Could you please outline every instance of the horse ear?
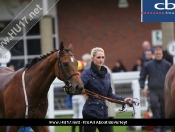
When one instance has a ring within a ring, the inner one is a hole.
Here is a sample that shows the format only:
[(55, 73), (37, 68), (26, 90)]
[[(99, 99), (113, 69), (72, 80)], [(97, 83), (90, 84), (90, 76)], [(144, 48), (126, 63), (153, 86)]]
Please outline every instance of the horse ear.
[(64, 50), (64, 46), (63, 41), (61, 42), (59, 47), (60, 51), (63, 51)]
[(73, 43), (71, 42), (68, 48), (72, 53), (73, 50)]

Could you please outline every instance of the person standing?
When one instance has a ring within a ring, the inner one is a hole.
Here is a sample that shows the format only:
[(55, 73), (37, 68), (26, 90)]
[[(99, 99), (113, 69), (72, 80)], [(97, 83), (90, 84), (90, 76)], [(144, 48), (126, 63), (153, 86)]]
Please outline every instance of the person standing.
[[(151, 110), (153, 114), (153, 118), (165, 118), (164, 101), (164, 83), (165, 77), (168, 71), (171, 66), (171, 64), (167, 61), (163, 59), (162, 60), (163, 54), (162, 48), (158, 47), (154, 49), (154, 55), (155, 59), (148, 61), (143, 67), (140, 73), (139, 84), (140, 82), (140, 87), (142, 91), (143, 95), (148, 96), (150, 100)], [(155, 126), (154, 131), (155, 132), (165, 132), (165, 127)], [(148, 76), (148, 89), (145, 88), (145, 81)]]
[(137, 58), (136, 62), (132, 69), (132, 71), (141, 71), (143, 64), (142, 59), (141, 58)]
[[(112, 91), (110, 79), (110, 75), (107, 71), (107, 69), (103, 66), (105, 58), (105, 54), (103, 49), (98, 47), (91, 49), (91, 60), (92, 58), (91, 67), (88, 69), (83, 71), (82, 75), (80, 77), (84, 85), (84, 88), (97, 94), (111, 98), (128, 102), (128, 103), (132, 103), (132, 98), (127, 98), (116, 95), (112, 93)], [(106, 103), (106, 101), (102, 99), (99, 99), (93, 96), (88, 96), (84, 105), (82, 115), (83, 113), (83, 119), (107, 119), (108, 117), (108, 109)], [(97, 126), (84, 126), (84, 132), (95, 132), (96, 130), (97, 127), (99, 131), (100, 132), (111, 132), (111, 126), (101, 126), (95, 125)]]
[(152, 50), (146, 50), (145, 52), (145, 56), (146, 62), (150, 61), (150, 60), (154, 59), (153, 52)]
[(126, 72), (127, 71), (124, 65), (123, 64), (123, 63), (120, 59), (115, 62), (115, 66), (112, 68), (112, 72)]
[(143, 66), (145, 64), (147, 60), (146, 59), (146, 52), (147, 50), (151, 50), (153, 54), (154, 50), (151, 46), (149, 42), (150, 41), (145, 41), (142, 43), (142, 47), (143, 51), (142, 54)]
[[(73, 115), (73, 119), (81, 119), (83, 118), (82, 113), (83, 106), (85, 102), (85, 95), (81, 94), (77, 95), (73, 95), (72, 97), (72, 101)], [(78, 70), (80, 77), (81, 75), (83, 70), (86, 65), (86, 62), (84, 62), (80, 60), (78, 60)], [(76, 126), (74, 125), (73, 124), (71, 131), (71, 132), (75, 132), (75, 130)], [(83, 132), (83, 126), (80, 125), (79, 128), (79, 132)]]
[[(116, 104), (106, 100), (106, 104), (108, 107), (108, 118), (110, 119), (114, 119), (116, 114), (115, 110)], [(113, 92), (114, 95), (115, 93), (115, 87), (114, 82), (112, 76), (112, 72), (108, 66), (104, 65), (110, 75), (111, 79), (110, 78), (111, 83), (111, 87)], [(111, 131), (113, 132), (113, 126), (111, 126)]]
[(83, 62), (86, 62), (86, 66), (84, 68), (85, 71), (86, 69), (90, 68), (91, 62), (91, 57), (89, 53), (86, 53), (82, 55), (82, 58)]

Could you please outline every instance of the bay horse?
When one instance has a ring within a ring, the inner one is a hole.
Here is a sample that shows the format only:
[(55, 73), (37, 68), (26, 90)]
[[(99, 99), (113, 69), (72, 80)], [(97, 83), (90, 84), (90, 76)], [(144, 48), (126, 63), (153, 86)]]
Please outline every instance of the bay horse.
[[(59, 47), (59, 50), (52, 51), (52, 52), (46, 55), (32, 59), (29, 63), (25, 65), (25, 67), (18, 70), (19, 71), (14, 71), (9, 68), (5, 67), (0, 67), (0, 119), (12, 119), (25, 118), (36, 119), (36, 118), (40, 119), (44, 119), (46, 115), (48, 106), (48, 101), (47, 94), (50, 86), (56, 77), (64, 82), (66, 86), (68, 94), (80, 94), (82, 91), (84, 86), (80, 78), (78, 73), (77, 68), (78, 63), (74, 56), (72, 52), (73, 46), (71, 43), (68, 48), (64, 48), (63, 42), (62, 41)], [(30, 126), (36, 132), (49, 132), (48, 126)], [(8, 132), (18, 132), (20, 126), (10, 126)], [(0, 126), (0, 132), (6, 132), (6, 126)]]
[[(173, 65), (169, 70), (166, 75), (165, 80), (164, 96), (165, 102), (165, 111), (166, 117), (170, 119), (170, 118), (174, 118), (175, 120), (175, 65)], [(169, 126), (171, 127), (171, 131), (174, 132), (175, 132), (175, 126)]]

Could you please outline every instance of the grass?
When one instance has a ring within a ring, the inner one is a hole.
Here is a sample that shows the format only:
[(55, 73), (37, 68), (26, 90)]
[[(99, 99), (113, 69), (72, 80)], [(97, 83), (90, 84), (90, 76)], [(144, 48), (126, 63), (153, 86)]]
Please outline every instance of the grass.
[[(56, 126), (55, 128), (55, 132), (71, 132), (71, 126)], [(115, 130), (112, 132), (134, 132), (132, 131), (126, 130), (126, 126), (113, 126), (113, 130)], [(123, 115), (126, 115), (124, 116), (129, 117), (129, 114), (131, 117), (131, 113), (128, 113), (128, 112), (124, 114), (122, 113), (119, 114), (121, 115), (117, 117), (120, 118), (120, 119), (124, 117)], [(61, 119), (65, 118), (63, 119), (70, 119), (73, 117), (71, 116), (60, 116), (62, 117), (57, 117), (59, 120), (59, 118)], [(79, 128), (77, 125), (76, 130), (75, 132), (79, 132)], [(98, 129), (96, 129), (96, 132), (98, 132)], [(147, 132), (145, 131), (139, 131), (142, 132)]]
[[(113, 126), (113, 130), (115, 130), (112, 132), (136, 132), (133, 130), (127, 130), (127, 126)], [(130, 112), (124, 112), (120, 113), (117, 113), (115, 118), (118, 119), (127, 118), (128, 120), (128, 117), (132, 119), (133, 117), (132, 118), (132, 113)], [(71, 126), (56, 126), (55, 128), (55, 132), (71, 132)], [(72, 116), (68, 115), (70, 116), (58, 116), (55, 118), (62, 119), (72, 119)], [(145, 130), (141, 130), (139, 131), (135, 131), (138, 132), (149, 132)], [(79, 128), (77, 125), (76, 130), (75, 132), (79, 132)], [(172, 132), (169, 130), (167, 131), (165, 132)], [(98, 132), (98, 129), (95, 131)]]

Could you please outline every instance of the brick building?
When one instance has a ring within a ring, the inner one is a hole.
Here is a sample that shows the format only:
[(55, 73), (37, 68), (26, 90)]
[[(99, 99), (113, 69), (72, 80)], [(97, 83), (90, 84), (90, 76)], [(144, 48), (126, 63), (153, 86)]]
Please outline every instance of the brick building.
[[(15, 0), (11, 3), (7, 1), (0, 5), (0, 31), (2, 31), (13, 19), (18, 23), (25, 15), (29, 23), (22, 27), (22, 32), (11, 41), (15, 41), (19, 40), (15, 45), (11, 50), (12, 56), (10, 64), (14, 65), (16, 70), (22, 67), (31, 59), (47, 53), (54, 48), (58, 48), (59, 43), (62, 41), (66, 44), (66, 48), (71, 41), (74, 45), (74, 54), (77, 59), (81, 59), (81, 57), (84, 53), (88, 53), (94, 47), (101, 47), (105, 50), (106, 56), (106, 60), (105, 64), (111, 68), (114, 66), (114, 62), (118, 59), (121, 59), (129, 72), (135, 63), (135, 60), (139, 57), (141, 57), (142, 51), (141, 43), (145, 40), (152, 41), (151, 34), (152, 30), (163, 30), (163, 40), (165, 45), (173, 38), (174, 40), (174, 23), (141, 23), (141, 0), (58, 0), (38, 0), (32, 1), (32, 4), (17, 18), (19, 19), (14, 19), (29, 3), (29, 0), (22, 0), (23, 2), (21, 4), (21, 0)], [(44, 10), (44, 2), (48, 1), (48, 9), (55, 4), (48, 14), (39, 21), (38, 20), (43, 14), (42, 10), (30, 21), (29, 13), (35, 9), (37, 3)], [(128, 1), (128, 8), (119, 8), (118, 4), (121, 1)], [(0, 42), (3, 41), (6, 34), (0, 33)], [(16, 8), (11, 7), (11, 5), (17, 5)], [(31, 25), (35, 25), (30, 28)], [(21, 38), (19, 41), (20, 36)]]
[(82, 54), (90, 51), (90, 49), (97, 46), (101, 47), (105, 50), (106, 56), (106, 64), (111, 68), (113, 67), (114, 63), (117, 59), (121, 59), (128, 70), (131, 70), (137, 58), (141, 57), (142, 51), (141, 43), (145, 40), (149, 40), (151, 43), (151, 31), (154, 30), (161, 29), (161, 23), (141, 23), (141, 0), (128, 0), (129, 6), (126, 8), (118, 8), (118, 0), (60, 0), (57, 5), (58, 25), (59, 37), (59, 41), (63, 41), (66, 43), (73, 42), (75, 47), (75, 55), (77, 59), (81, 59)]

